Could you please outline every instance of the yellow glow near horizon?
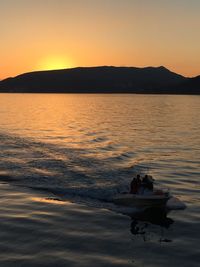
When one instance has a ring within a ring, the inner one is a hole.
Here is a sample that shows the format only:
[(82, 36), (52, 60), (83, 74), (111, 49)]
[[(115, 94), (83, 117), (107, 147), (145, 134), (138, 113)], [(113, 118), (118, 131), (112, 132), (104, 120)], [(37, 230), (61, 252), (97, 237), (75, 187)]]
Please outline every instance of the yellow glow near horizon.
[(59, 0), (28, 1), (24, 0), (0, 0), (0, 30), (1, 34), (0, 55), (0, 80), (8, 77), (39, 70), (59, 69), (82, 66), (100, 66), (105, 65), (141, 67), (162, 65), (175, 72), (187, 76), (196, 76), (200, 74), (200, 34), (198, 34), (200, 26), (199, 12), (200, 8), (200, 0), (178, 0), (172, 1), (144, 0), (140, 1), (126, 0)]
[(71, 61), (70, 60), (60, 56), (48, 56), (50, 57), (43, 58), (36, 67), (37, 70), (49, 70), (64, 69), (73, 67), (73, 65)]

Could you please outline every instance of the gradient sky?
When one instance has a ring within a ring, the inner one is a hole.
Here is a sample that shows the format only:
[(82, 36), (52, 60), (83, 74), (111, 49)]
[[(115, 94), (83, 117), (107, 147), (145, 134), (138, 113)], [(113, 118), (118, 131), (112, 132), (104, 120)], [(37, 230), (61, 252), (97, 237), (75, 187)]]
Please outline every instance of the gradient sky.
[(26, 72), (37, 70), (63, 68), (82, 66), (112, 65), (121, 66), (158, 66), (162, 65), (178, 73), (188, 76), (200, 75), (200, 0), (0, 0), (0, 79)]

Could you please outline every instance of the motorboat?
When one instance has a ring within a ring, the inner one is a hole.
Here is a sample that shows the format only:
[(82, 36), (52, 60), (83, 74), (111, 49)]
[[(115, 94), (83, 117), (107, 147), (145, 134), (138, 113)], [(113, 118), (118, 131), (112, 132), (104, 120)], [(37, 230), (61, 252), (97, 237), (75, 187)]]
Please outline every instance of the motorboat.
[(138, 208), (147, 209), (156, 208), (171, 210), (185, 209), (186, 205), (179, 199), (175, 197), (170, 193), (169, 189), (166, 189), (160, 188), (159, 184), (156, 188), (153, 184), (154, 184), (155, 180), (152, 176), (148, 175), (145, 175), (143, 179), (141, 181), (140, 175), (136, 175), (138, 177), (133, 179), (130, 185), (130, 191), (128, 194), (127, 192), (121, 193), (115, 195), (112, 200), (115, 204), (132, 208)]
[(160, 190), (162, 189), (158, 190), (154, 190), (153, 192), (147, 194), (143, 193), (143, 194), (140, 193), (136, 194), (124, 193), (115, 195), (113, 199), (113, 202), (118, 205), (133, 207), (137, 207), (152, 208), (156, 207), (161, 208), (165, 207), (167, 203), (168, 200), (172, 197), (169, 192), (170, 191)]
[(155, 181), (153, 177), (149, 175), (145, 175), (142, 180), (139, 175), (137, 175), (137, 178), (133, 178), (130, 185), (130, 191), (129, 193), (119, 194), (115, 196), (114, 195), (113, 201), (115, 204), (132, 207), (141, 207), (148, 208), (157, 207), (161, 208), (166, 206), (167, 201), (172, 197), (170, 194), (169, 190), (159, 189), (161, 188), (155, 188), (153, 185)]

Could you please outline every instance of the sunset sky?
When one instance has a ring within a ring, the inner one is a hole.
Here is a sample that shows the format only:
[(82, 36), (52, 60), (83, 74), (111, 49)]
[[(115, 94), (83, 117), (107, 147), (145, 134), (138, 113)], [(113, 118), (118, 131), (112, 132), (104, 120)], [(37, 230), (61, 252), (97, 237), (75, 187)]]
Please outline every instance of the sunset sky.
[(0, 44), (0, 79), (10, 76), (15, 76), (21, 73), (37, 70), (56, 69), (83, 66), (112, 65), (119, 66), (158, 66), (163, 65), (171, 70), (186, 76), (200, 75), (200, 0), (0, 0), (0, 31), (1, 35)]

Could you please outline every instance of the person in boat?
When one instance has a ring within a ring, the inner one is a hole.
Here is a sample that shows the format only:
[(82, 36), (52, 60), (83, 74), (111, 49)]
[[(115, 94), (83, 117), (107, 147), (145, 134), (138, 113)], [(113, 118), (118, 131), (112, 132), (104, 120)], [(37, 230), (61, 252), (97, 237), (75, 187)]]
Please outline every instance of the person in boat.
[(139, 174), (138, 174), (136, 178), (137, 182), (137, 193), (139, 193), (141, 188), (142, 181)]
[(140, 188), (141, 186), (141, 182), (140, 175), (136, 175), (138, 176), (132, 180), (130, 186), (130, 194), (135, 194), (139, 193)]
[(153, 183), (152, 179), (149, 179), (151, 178), (147, 176), (149, 175), (145, 175), (143, 179), (142, 180), (142, 187), (144, 188), (144, 192), (152, 193), (153, 191)]
[(136, 194), (138, 189), (137, 186), (137, 179), (134, 177), (131, 182), (130, 185), (130, 192), (128, 193), (132, 194)]

